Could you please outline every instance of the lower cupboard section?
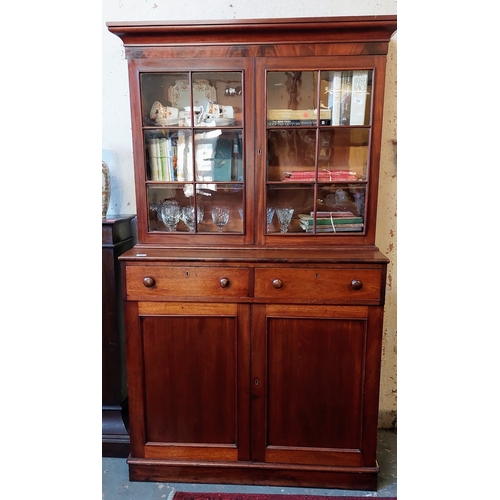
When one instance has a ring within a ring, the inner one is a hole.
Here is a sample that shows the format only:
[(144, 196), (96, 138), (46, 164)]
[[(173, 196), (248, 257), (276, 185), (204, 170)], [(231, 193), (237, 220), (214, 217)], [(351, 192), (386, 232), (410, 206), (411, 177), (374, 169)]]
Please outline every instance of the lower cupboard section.
[(382, 311), (381, 306), (341, 306), (175, 302), (127, 302), (126, 313), (129, 327), (127, 337), (131, 423), (131, 454), (128, 460), (131, 480), (237, 483), (376, 489), (377, 477), (376, 446)]

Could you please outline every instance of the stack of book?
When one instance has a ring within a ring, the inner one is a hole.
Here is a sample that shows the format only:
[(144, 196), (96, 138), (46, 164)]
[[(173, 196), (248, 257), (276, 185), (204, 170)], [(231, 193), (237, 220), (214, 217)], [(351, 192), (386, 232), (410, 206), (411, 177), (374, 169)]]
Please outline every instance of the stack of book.
[(154, 138), (150, 139), (148, 144), (150, 165), (151, 181), (174, 181), (175, 179), (174, 159), (175, 153), (175, 147), (172, 143), (172, 139), (163, 137), (161, 138)]
[[(323, 169), (318, 171), (318, 175), (317, 178), (318, 182), (326, 182), (349, 181), (357, 181), (358, 179), (356, 172), (345, 170), (332, 170), (332, 171)], [(284, 172), (284, 181), (293, 182), (313, 182), (316, 180), (315, 171), (293, 171), (293, 172)]]
[(300, 225), (302, 229), (308, 233), (312, 233), (314, 230), (314, 222), (316, 222), (316, 232), (330, 232), (334, 233), (343, 232), (361, 232), (364, 227), (363, 218), (355, 215), (351, 212), (333, 212), (319, 211), (318, 213), (310, 212), (310, 214), (299, 214)]

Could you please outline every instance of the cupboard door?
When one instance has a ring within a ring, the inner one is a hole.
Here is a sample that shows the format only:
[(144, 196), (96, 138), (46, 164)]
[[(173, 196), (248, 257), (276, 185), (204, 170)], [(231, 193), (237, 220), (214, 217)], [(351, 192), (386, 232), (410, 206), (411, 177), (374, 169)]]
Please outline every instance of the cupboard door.
[[(377, 322), (377, 317), (368, 306), (315, 306), (263, 305), (255, 307), (255, 320), (252, 340), (253, 352), (253, 428), (256, 432), (253, 437), (253, 459), (258, 461), (331, 466), (375, 466), (377, 402), (369, 395), (368, 390), (378, 378), (376, 362), (380, 352), (380, 332), (371, 329), (371, 322)], [(363, 431), (364, 424), (376, 432)]]
[(139, 303), (138, 334), (142, 353), (140, 361), (143, 393), (134, 392), (130, 394), (135, 410), (144, 415), (142, 432), (143, 438), (142, 457), (155, 458), (187, 460), (232, 461), (249, 459), (248, 404), (249, 365), (248, 344), (248, 306), (232, 304), (162, 303)]

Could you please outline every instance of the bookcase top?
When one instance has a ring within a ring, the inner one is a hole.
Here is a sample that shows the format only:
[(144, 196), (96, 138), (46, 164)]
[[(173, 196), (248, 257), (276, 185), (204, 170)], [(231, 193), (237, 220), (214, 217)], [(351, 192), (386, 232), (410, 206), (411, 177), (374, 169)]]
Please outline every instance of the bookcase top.
[(108, 30), (122, 39), (124, 45), (156, 45), (164, 43), (186, 43), (196, 41), (198, 37), (203, 37), (204, 43), (215, 41), (220, 37), (231, 37), (241, 43), (277, 42), (298, 41), (309, 39), (325, 42), (380, 41), (388, 41), (397, 29), (397, 15), (392, 15), (378, 16), (309, 17), (299, 18), (232, 19), (215, 20), (155, 21), (128, 21), (106, 22)]

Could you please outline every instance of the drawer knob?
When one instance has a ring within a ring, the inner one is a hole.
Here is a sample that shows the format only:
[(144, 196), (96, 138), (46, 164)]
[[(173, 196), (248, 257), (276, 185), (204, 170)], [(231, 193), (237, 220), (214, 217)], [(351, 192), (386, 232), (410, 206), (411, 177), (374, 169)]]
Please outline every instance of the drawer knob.
[(359, 290), (361, 289), (363, 285), (361, 280), (354, 279), (353, 281), (352, 279), (351, 285), (354, 290)]
[(220, 284), (221, 288), (227, 288), (229, 286), (230, 282), (231, 281), (227, 278), (221, 278), (220, 280)]
[(154, 286), (155, 284), (155, 279), (151, 277), (147, 276), (148, 277), (144, 277), (143, 282), (144, 286), (149, 288)]
[(272, 281), (272, 284), (275, 289), (279, 289), (283, 287), (283, 281), (277, 278)]

